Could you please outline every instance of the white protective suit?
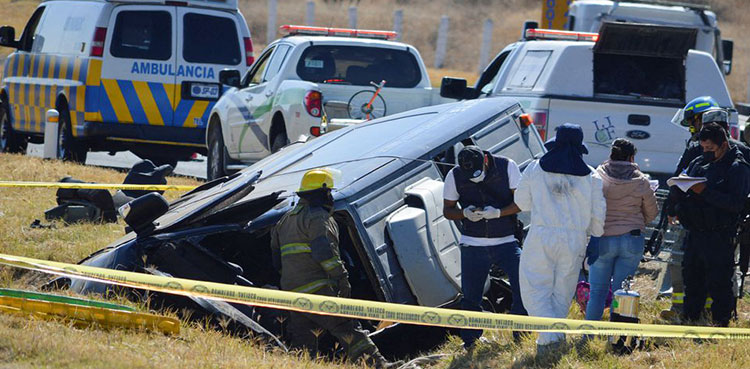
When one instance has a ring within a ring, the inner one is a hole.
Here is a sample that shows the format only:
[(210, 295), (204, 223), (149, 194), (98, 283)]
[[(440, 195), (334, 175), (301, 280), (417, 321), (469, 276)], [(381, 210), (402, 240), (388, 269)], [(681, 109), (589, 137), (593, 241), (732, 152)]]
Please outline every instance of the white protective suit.
[[(602, 181), (593, 168), (590, 176), (578, 176), (546, 172), (541, 167), (538, 161), (534, 161), (525, 169), (514, 196), (515, 202), (522, 211), (530, 211), (531, 219), (530, 230), (524, 242), (519, 268), (519, 283), (523, 302), (530, 316), (562, 318), (567, 317), (574, 294), (587, 245), (587, 235), (602, 236), (605, 218), (606, 204), (602, 188)], [(565, 338), (563, 333), (540, 333), (537, 344), (546, 345)]]

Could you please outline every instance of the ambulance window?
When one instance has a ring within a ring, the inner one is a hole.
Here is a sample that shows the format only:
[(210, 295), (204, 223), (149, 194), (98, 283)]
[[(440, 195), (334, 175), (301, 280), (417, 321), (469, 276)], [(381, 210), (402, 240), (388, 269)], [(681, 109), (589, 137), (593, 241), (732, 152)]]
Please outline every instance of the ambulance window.
[(134, 59), (167, 60), (171, 58), (172, 21), (170, 13), (165, 11), (122, 11), (117, 16), (110, 49), (111, 54), (116, 57)]
[(22, 36), (21, 36), (19, 49), (25, 51), (30, 51), (34, 40), (40, 20), (45, 9), (43, 5), (42, 7), (37, 8), (30, 18), (25, 27)]
[(233, 65), (241, 64), (242, 58), (236, 25), (234, 19), (194, 13), (186, 13), (183, 18), (183, 30), (184, 34), (183, 51), (183, 57), (187, 62), (198, 63)]

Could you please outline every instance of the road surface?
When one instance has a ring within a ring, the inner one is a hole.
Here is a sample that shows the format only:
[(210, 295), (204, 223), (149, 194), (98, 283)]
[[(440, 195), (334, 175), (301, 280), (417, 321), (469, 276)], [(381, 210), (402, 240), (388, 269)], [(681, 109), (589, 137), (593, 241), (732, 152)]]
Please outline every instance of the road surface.
[[(126, 169), (130, 168), (141, 159), (127, 150), (126, 152), (119, 152), (112, 156), (105, 152), (89, 152), (86, 161), (86, 165), (91, 165), (111, 168)], [(175, 173), (181, 175), (195, 177), (199, 179), (206, 179), (206, 157), (198, 154), (198, 158), (194, 161), (187, 162), (179, 161)], [(28, 144), (27, 155), (41, 157), (43, 153), (43, 144)]]

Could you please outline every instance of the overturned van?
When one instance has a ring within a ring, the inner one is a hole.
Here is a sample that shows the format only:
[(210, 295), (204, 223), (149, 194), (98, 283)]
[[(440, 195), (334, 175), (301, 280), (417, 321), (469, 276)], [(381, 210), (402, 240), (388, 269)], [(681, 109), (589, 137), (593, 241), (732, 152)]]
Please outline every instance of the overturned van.
[[(517, 101), (505, 98), (489, 98), (423, 108), (386, 117), (336, 131), (306, 143), (293, 144), (236, 174), (204, 184), (159, 211), (146, 201), (131, 204), (130, 214), (146, 214), (135, 222), (126, 217), (133, 232), (80, 262), (87, 265), (233, 284), (273, 288), (279, 285), (279, 273), (271, 267), (269, 232), (283, 214), (293, 208), (297, 200), (295, 193), (304, 172), (315, 167), (332, 167), (343, 174), (336, 184), (334, 217), (339, 226), (341, 255), (349, 272), (353, 298), (430, 306), (457, 306), (461, 279), (458, 224), (443, 218), (442, 180), (455, 163), (457, 153), (463, 145), (475, 144), (491, 152), (512, 158), (523, 168), (544, 153), (543, 143), (533, 125), (525, 125), (520, 117), (523, 112)], [(250, 306), (150, 293), (149, 299), (169, 307), (192, 310), (191, 317), (209, 315), (227, 318), (236, 326), (280, 344), (284, 312)], [(443, 341), (446, 329), (409, 326), (395, 326), (375, 333), (372, 337), (386, 355), (397, 356), (429, 348)], [(488, 284), (485, 310), (501, 312), (510, 307), (509, 287), (498, 270)], [(60, 280), (79, 293), (109, 293), (109, 286), (85, 280)], [(403, 330), (436, 330), (442, 334), (419, 335), (425, 339), (415, 340)], [(379, 322), (362, 321), (364, 327), (374, 332)]]

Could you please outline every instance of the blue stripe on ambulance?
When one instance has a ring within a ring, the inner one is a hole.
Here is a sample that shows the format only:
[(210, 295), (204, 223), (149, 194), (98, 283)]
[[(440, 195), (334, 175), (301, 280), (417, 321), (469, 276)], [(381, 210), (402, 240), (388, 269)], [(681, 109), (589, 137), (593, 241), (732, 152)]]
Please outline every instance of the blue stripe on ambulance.
[(123, 80), (118, 80), (117, 83), (120, 90), (124, 98), (129, 111), (135, 123), (144, 124), (149, 124), (149, 122), (138, 95), (131, 81)]
[(173, 112), (170, 100), (166, 92), (164, 84), (158, 83), (149, 82), (148, 86), (150, 90), (158, 108), (161, 116), (165, 125), (171, 125), (173, 118)]

